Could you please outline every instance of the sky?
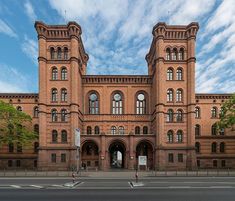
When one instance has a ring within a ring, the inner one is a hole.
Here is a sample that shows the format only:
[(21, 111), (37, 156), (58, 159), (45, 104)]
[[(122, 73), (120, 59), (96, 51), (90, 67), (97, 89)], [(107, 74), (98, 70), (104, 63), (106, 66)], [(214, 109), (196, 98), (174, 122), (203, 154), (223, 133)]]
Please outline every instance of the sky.
[(82, 38), (86, 52), (89, 54), (89, 58), (87, 70), (87, 74), (116, 74), (147, 75), (147, 64), (145, 60), (145, 56), (148, 52), (152, 39), (152, 29), (155, 24), (159, 22), (165, 22), (172, 25), (186, 25), (193, 21), (199, 22), (200, 28), (197, 37), (196, 56), (197, 60), (196, 67), (196, 93), (230, 93), (235, 92), (235, 0), (120, 0), (4, 0), (0, 0), (0, 92), (12, 92), (38, 93), (38, 65), (37, 61), (38, 53), (37, 35), (34, 26), (35, 20), (42, 21), (47, 24), (65, 24), (69, 21), (75, 21), (81, 25), (82, 29)]

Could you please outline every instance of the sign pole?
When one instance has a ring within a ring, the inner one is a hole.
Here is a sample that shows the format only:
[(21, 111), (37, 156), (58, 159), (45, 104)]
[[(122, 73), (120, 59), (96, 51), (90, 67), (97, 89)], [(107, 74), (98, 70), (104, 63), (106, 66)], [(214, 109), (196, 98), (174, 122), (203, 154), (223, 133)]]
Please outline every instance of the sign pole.
[(76, 171), (77, 169), (77, 174), (79, 174), (79, 168), (80, 154), (80, 129), (75, 129), (75, 139), (76, 153), (77, 151), (76, 156), (77, 162), (77, 166)]

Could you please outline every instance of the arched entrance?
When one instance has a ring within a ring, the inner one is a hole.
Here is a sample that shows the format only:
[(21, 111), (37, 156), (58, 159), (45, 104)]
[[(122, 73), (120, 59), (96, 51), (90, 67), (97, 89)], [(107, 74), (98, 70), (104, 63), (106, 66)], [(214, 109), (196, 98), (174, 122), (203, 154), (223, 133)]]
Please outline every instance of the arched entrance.
[(142, 141), (138, 143), (136, 147), (136, 165), (138, 165), (138, 160), (139, 156), (146, 156), (147, 158), (147, 167), (145, 166), (139, 166), (140, 169), (153, 169), (153, 161), (154, 157), (153, 150), (153, 146), (147, 141)]
[(125, 155), (126, 151), (125, 146), (124, 144), (118, 141), (113, 142), (109, 147), (110, 161), (110, 168), (124, 168), (125, 166)]
[(99, 149), (98, 147), (94, 141), (88, 141), (83, 144), (81, 152), (81, 164), (82, 168), (86, 169), (89, 168), (99, 168)]

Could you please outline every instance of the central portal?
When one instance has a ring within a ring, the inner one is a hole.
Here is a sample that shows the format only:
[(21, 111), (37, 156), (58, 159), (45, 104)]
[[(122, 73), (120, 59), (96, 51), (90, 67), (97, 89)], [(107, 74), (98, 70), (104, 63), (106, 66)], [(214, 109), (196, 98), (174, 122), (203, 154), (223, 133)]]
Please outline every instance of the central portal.
[(120, 142), (114, 142), (110, 145), (109, 149), (110, 157), (110, 167), (113, 168), (124, 168), (125, 151), (125, 146)]

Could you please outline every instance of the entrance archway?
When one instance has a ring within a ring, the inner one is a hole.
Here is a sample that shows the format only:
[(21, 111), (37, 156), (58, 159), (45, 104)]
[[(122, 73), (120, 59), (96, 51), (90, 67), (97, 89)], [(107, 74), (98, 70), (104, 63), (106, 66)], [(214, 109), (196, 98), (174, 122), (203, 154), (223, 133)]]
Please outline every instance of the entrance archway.
[[(153, 161), (154, 157), (153, 150), (153, 146), (147, 141), (142, 141), (138, 143), (136, 147), (136, 165), (138, 165), (138, 160), (139, 156), (146, 156), (147, 158), (147, 169), (153, 169)], [(146, 167), (142, 166), (138, 167), (141, 169), (146, 169)]]
[(124, 168), (125, 166), (125, 151), (126, 153), (125, 145), (122, 143), (118, 141), (113, 142), (109, 147), (110, 161), (110, 168)]

